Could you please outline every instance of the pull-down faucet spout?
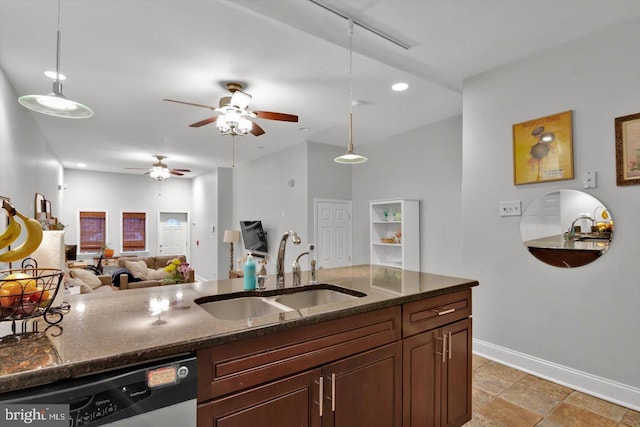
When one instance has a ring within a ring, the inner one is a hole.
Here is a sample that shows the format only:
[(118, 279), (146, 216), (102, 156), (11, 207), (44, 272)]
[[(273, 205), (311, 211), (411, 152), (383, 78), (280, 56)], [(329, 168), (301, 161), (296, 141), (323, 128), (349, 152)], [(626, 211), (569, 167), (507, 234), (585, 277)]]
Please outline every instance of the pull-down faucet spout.
[(291, 236), (292, 243), (298, 245), (301, 241), (299, 235), (294, 231), (289, 231), (284, 233), (282, 237), (280, 242), (277, 256), (276, 267), (276, 289), (284, 288), (285, 284), (284, 275), (284, 267), (285, 253), (286, 243), (289, 236)]

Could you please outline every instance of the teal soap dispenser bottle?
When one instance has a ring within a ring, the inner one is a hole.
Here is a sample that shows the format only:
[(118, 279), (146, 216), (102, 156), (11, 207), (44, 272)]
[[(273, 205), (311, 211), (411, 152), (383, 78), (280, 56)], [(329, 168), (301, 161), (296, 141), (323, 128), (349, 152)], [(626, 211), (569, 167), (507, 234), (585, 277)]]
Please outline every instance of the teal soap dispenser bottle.
[(244, 266), (244, 290), (256, 290), (256, 265), (251, 254), (249, 252), (246, 262)]

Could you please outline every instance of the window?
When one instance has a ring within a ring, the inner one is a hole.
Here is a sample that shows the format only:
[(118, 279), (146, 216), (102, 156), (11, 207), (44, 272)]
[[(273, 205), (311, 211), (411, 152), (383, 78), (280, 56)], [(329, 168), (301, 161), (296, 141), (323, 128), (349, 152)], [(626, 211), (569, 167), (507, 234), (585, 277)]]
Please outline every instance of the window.
[(142, 212), (122, 212), (122, 252), (141, 251), (146, 251), (146, 213)]
[(79, 211), (80, 252), (99, 252), (106, 242), (106, 212), (90, 211)]

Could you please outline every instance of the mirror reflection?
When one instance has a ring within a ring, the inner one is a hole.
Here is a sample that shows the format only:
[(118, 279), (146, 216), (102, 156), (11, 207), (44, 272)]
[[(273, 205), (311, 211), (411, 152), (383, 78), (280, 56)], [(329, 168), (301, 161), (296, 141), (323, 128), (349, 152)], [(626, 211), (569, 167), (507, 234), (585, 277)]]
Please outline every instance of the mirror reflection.
[(522, 241), (532, 255), (550, 265), (567, 268), (581, 266), (594, 261), (604, 254), (608, 249), (613, 235), (614, 223), (611, 214), (603, 203), (591, 195), (577, 190), (557, 190), (543, 195), (532, 202), (525, 210), (521, 219), (520, 230)]

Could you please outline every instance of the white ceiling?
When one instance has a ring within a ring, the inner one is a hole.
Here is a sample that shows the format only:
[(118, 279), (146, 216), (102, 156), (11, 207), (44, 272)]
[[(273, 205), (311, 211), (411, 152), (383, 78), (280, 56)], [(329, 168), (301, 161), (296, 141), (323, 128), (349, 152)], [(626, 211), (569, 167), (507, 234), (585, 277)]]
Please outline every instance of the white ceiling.
[[(62, 92), (69, 98), (88, 105), (96, 112), (92, 118), (81, 120), (62, 119), (31, 112), (65, 167), (73, 168), (82, 161), (92, 170), (124, 172), (124, 167), (146, 167), (154, 161), (152, 154), (166, 155), (168, 167), (193, 169), (192, 177), (212, 169), (231, 166), (232, 142), (218, 133), (214, 123), (197, 129), (186, 126), (212, 115), (210, 110), (161, 101), (164, 97), (215, 106), (225, 93), (223, 82), (238, 81), (246, 83), (245, 91), (253, 95), (251, 109), (298, 114), (301, 122), (293, 123), (256, 119), (267, 134), (257, 137), (250, 135), (236, 139), (236, 163), (242, 163), (310, 140), (346, 147), (348, 136), (349, 88), (348, 21), (307, 0), (61, 0), (61, 71), (68, 76)], [(353, 108), (355, 152), (363, 144), (462, 113), (462, 81), (468, 78), (619, 22), (640, 17), (640, 0), (323, 0), (350, 17), (412, 45), (406, 50), (356, 25), (353, 37), (353, 98), (364, 104)], [(18, 95), (50, 93), (52, 83), (42, 72), (55, 69), (57, 0), (0, 0), (0, 64)], [(389, 86), (397, 81), (409, 82), (409, 91), (393, 93)]]

